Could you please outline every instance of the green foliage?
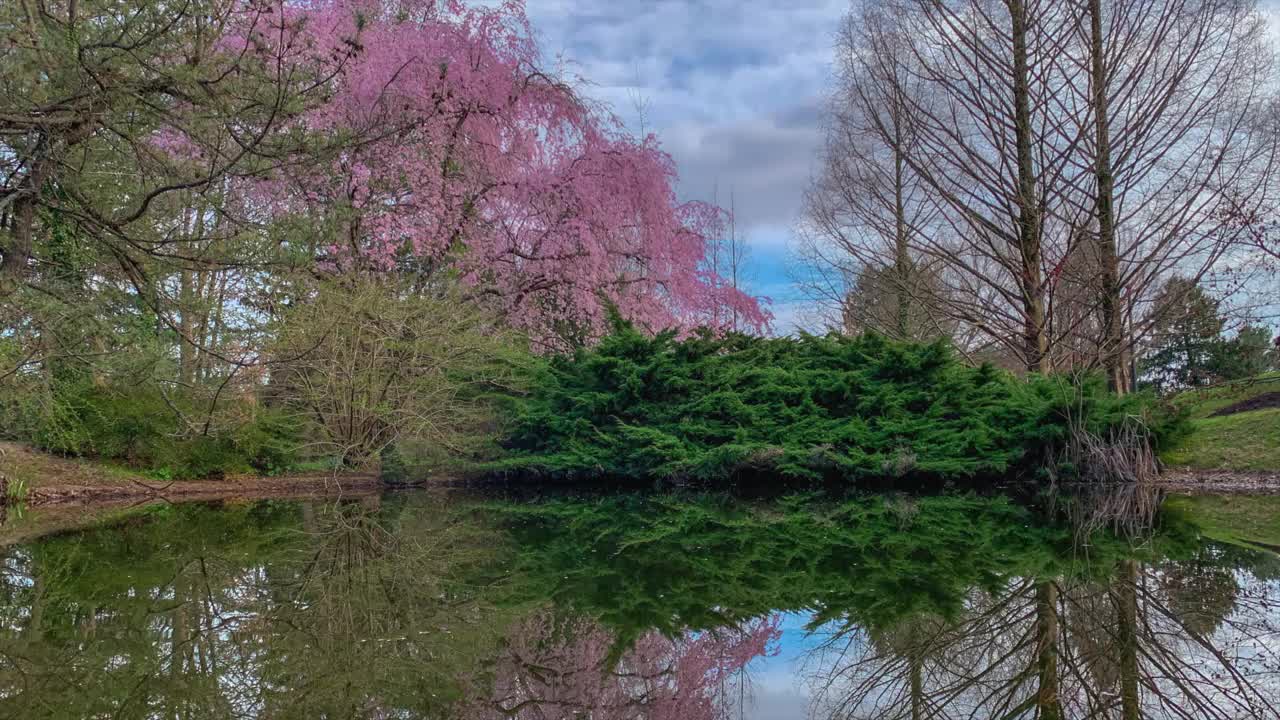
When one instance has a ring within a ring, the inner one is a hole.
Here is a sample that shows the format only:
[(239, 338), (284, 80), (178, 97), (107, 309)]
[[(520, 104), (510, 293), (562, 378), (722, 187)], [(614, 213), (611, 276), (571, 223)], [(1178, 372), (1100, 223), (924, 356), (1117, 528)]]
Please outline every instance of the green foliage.
[(1224, 323), (1219, 310), (1220, 302), (1208, 294), (1192, 279), (1174, 277), (1163, 285), (1153, 305), (1158, 311), (1151, 333), (1150, 347), (1141, 360), (1140, 377), (1160, 391), (1205, 384), (1211, 379), (1215, 348), (1219, 342)]
[[(383, 503), (374, 498), (333, 504), (285, 502), (159, 505), (131, 512), (80, 532), (54, 534), (25, 546), (13, 570), (0, 579), (0, 658), (14, 657), (21, 646), (27, 674), (14, 684), (10, 662), (0, 683), (0, 717), (71, 720), (91, 717), (146, 718), (158, 704), (188, 708), (192, 718), (225, 718), (234, 698), (255, 694), (271, 718), (366, 717), (351, 708), (392, 708), (397, 717), (445, 718), (471, 677), (480, 675), (511, 618), (479, 594), (501, 591), (503, 546), (485, 528), (452, 526), (434, 498), (400, 496)], [(137, 703), (137, 687), (165, 677), (156, 702)], [(192, 658), (218, 658), (204, 667)]]
[(1244, 325), (1230, 339), (1222, 334), (1227, 323), (1220, 309), (1221, 301), (1213, 297), (1191, 279), (1173, 278), (1163, 286), (1155, 303), (1159, 314), (1155, 316), (1149, 346), (1141, 360), (1140, 375), (1144, 383), (1161, 392), (1166, 392), (1252, 377), (1273, 369), (1276, 359), (1271, 329), (1257, 325)]
[(629, 495), (592, 500), (570, 499), (533, 503), (492, 503), (486, 507), (510, 533), (519, 554), (516, 568), (529, 599), (549, 597), (556, 603), (598, 618), (627, 638), (652, 627), (669, 634), (734, 624), (774, 611), (812, 610), (811, 626), (833, 622), (882, 629), (919, 616), (954, 617), (963, 613), (974, 589), (997, 595), (1017, 578), (1104, 578), (1133, 553), (1186, 553), (1185, 523), (1170, 522), (1140, 551), (1110, 533), (1097, 532), (1083, 545), (1071, 525), (1005, 498), (952, 495), (924, 497), (878, 495), (839, 501), (796, 495), (772, 502), (746, 503), (721, 496), (690, 497)]
[(1167, 421), (1150, 414), (1145, 396), (1115, 398), (1096, 379), (1074, 384), (1062, 378), (1034, 377), (1025, 381), (989, 366), (971, 367), (959, 361), (947, 344), (899, 344), (876, 335), (775, 338), (700, 335), (680, 341), (670, 331), (651, 338), (622, 322), (597, 347), (548, 361), (526, 396), (514, 400), (505, 445), (510, 454), (487, 466), (489, 470), (564, 478), (719, 480), (755, 473), (806, 479), (899, 479), (945, 481), (1032, 475), (1057, 452), (1073, 429), (1085, 429), (1102, 436), (1130, 418), (1147, 416), (1154, 436), (1167, 432)]
[(396, 444), (392, 443), (383, 447), (380, 453), (380, 479), (385, 483), (394, 485), (406, 483), (409, 478), (409, 470)]
[(1255, 376), (1270, 370), (1273, 359), (1270, 354), (1272, 347), (1272, 333), (1267, 327), (1247, 325), (1239, 330), (1234, 338), (1221, 340), (1214, 346), (1211, 358), (1211, 368), (1216, 378), (1223, 380), (1236, 380)]
[(270, 392), (305, 424), (304, 433), (326, 454), (338, 457), (348, 467), (372, 464), (390, 444), (409, 462), (439, 458), (441, 448), (461, 455), (492, 442), (492, 407), (487, 397), (494, 387), (511, 387), (510, 375), (528, 353), (519, 348), (520, 342), (489, 313), (463, 300), (457, 286), (443, 282), (422, 292), (399, 279), (345, 277), (319, 286), (316, 293), (284, 314), (276, 328), (271, 353), (280, 360), (274, 364)]
[(237, 472), (274, 473), (288, 468), (295, 460), (299, 442), (296, 424), (279, 412), (264, 408), (237, 407), (221, 410), (218, 418), (201, 418), (198, 408), (186, 406), (181, 397), (166, 399), (155, 386), (147, 385), (126, 388), (97, 382), (85, 377), (73, 377), (54, 383), (47, 403), (24, 416), (27, 424), (24, 435), (38, 447), (55, 453), (117, 461), (149, 470), (162, 477), (201, 478)]

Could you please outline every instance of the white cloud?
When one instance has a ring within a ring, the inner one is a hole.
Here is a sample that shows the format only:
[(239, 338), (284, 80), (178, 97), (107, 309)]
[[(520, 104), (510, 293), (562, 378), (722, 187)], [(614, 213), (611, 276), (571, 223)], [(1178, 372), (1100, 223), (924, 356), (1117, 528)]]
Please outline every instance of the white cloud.
[(584, 77), (583, 93), (609, 104), (634, 131), (639, 124), (634, 102), (640, 98), (646, 106), (646, 131), (656, 132), (679, 165), (682, 197), (708, 199), (717, 185), (724, 205), (730, 188), (734, 190), (740, 224), (748, 233), (758, 229), (756, 242), (778, 243), (795, 217), (821, 137), (819, 105), (829, 74), (833, 36), (838, 19), (848, 8), (848, 0), (805, 0), (782, 3), (766, 0), (642, 1), (530, 0), (528, 10), (549, 61), (558, 56), (568, 61), (568, 73)]

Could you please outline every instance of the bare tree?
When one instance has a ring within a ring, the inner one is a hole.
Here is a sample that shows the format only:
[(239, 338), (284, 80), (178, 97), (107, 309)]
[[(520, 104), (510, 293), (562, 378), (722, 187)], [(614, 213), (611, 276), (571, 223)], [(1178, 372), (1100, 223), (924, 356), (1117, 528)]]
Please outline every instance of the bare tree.
[[(705, 261), (707, 269), (731, 290), (745, 292), (750, 280), (748, 266), (750, 254), (750, 243), (738, 227), (735, 194), (731, 186), (729, 193), (729, 206), (721, 234), (708, 239)], [(739, 308), (731, 306), (715, 306), (711, 312), (710, 322), (715, 327), (744, 332), (750, 330), (749, 324), (741, 315)], [(712, 204), (719, 208), (719, 188), (717, 184), (712, 193)]]
[[(837, 85), (828, 101), (829, 113), (821, 172), (808, 189), (798, 251), (811, 271), (799, 280), (812, 297), (839, 311), (845, 331), (874, 330), (895, 338), (917, 340), (948, 333), (946, 319), (940, 316), (934, 264), (914, 250), (915, 234), (929, 231), (937, 213), (925, 186), (906, 160), (915, 147), (904, 94), (916, 89), (909, 79), (905, 51), (894, 62), (871, 68), (860, 61), (866, 24), (881, 23), (888, 51), (902, 50), (901, 43), (891, 40), (884, 12), (869, 9), (845, 17), (838, 34)], [(876, 77), (878, 71), (898, 75), (892, 83)]]
[(1269, 86), (1274, 58), (1265, 39), (1265, 23), (1249, 0), (1129, 0), (1111, 3), (1078, 0), (1078, 42), (1070, 44), (1063, 60), (1088, 71), (1088, 83), (1067, 88), (1079, 97), (1071, 103), (1088, 111), (1076, 118), (1086, 126), (1079, 161), (1092, 172), (1072, 174), (1084, 184), (1072, 195), (1078, 212), (1091, 214), (1097, 279), (1088, 300), (1097, 313), (1097, 359), (1094, 364), (1105, 368), (1112, 387), (1121, 391), (1130, 384), (1128, 356), (1162, 314), (1153, 304), (1158, 286), (1173, 273), (1199, 279), (1225, 272), (1231, 248), (1247, 238), (1243, 229), (1228, 220), (1236, 212), (1252, 214), (1275, 203), (1274, 171), (1276, 144), (1273, 92)]
[(283, 314), (273, 348), (272, 391), (280, 394), (282, 403), (312, 429), (319, 455), (339, 458), (345, 466), (360, 466), (373, 461), (384, 449), (406, 442), (418, 443), (414, 454), (420, 458), (467, 451), (484, 442), (493, 417), (481, 397), (484, 391), (513, 384), (513, 368), (502, 348), (508, 336), (487, 313), (464, 304), (456, 287), (436, 285), (428, 295), (398, 279), (354, 277), (331, 280)]
[(933, 313), (1003, 348), (1025, 369), (1104, 368), (1117, 391), (1131, 386), (1131, 352), (1159, 318), (1155, 289), (1173, 273), (1198, 279), (1227, 273), (1237, 244), (1256, 241), (1256, 225), (1243, 220), (1275, 205), (1273, 171), (1278, 138), (1269, 75), (1274, 64), (1254, 2), (1247, 0), (895, 0), (856, 4), (837, 35), (837, 77), (821, 174), (811, 187), (800, 238), (811, 294), (841, 299), (864, 272), (916, 266), (938, 280)]
[[(859, 92), (872, 104), (889, 92), (902, 102), (911, 125), (913, 149), (903, 157), (929, 190), (942, 221), (940, 232), (916, 234), (921, 253), (945, 263), (952, 290), (951, 312), (1004, 345), (1028, 370), (1049, 371), (1052, 339), (1048, 319), (1049, 285), (1058, 256), (1046, 252), (1046, 246), (1068, 246), (1079, 218), (1059, 211), (1063, 189), (1070, 186), (1070, 154), (1080, 138), (1060, 121), (1059, 90), (1073, 79), (1063, 76), (1059, 61), (1070, 19), (1057, 4), (1031, 0), (898, 0), (882, 15), (893, 23), (868, 24), (859, 58), (882, 86), (877, 93)], [(905, 76), (886, 67), (905, 52), (910, 61)], [(884, 141), (893, 144), (895, 135), (883, 122), (877, 128)]]

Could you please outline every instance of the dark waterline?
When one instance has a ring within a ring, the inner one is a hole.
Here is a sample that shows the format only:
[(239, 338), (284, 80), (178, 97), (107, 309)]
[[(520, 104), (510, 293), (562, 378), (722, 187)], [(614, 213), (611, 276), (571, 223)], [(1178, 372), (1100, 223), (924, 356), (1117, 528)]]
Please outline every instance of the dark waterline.
[(1118, 492), (1053, 497), (865, 495), (841, 499), (802, 495), (427, 493), (409, 491), (342, 502), (273, 501), (159, 506), (0, 548), (0, 718), (762, 718), (853, 717), (1280, 718), (1280, 557), (1266, 549), (1268, 538), (1223, 530), (1220, 504), (1244, 512), (1237, 525), (1267, 527), (1265, 499), (1169, 501)]

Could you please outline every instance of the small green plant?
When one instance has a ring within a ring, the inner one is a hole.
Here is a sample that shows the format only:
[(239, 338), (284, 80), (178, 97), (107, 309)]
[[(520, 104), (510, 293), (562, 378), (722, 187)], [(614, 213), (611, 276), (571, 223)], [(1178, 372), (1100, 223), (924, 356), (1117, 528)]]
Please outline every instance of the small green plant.
[(380, 453), (380, 478), (383, 483), (394, 485), (399, 485), (407, 483), (409, 478), (409, 469), (396, 444), (392, 443), (384, 446)]
[(24, 477), (13, 475), (8, 475), (0, 474), (0, 486), (3, 486), (6, 504), (12, 505), (21, 503), (25, 501), (29, 495), (30, 487), (28, 480)]

